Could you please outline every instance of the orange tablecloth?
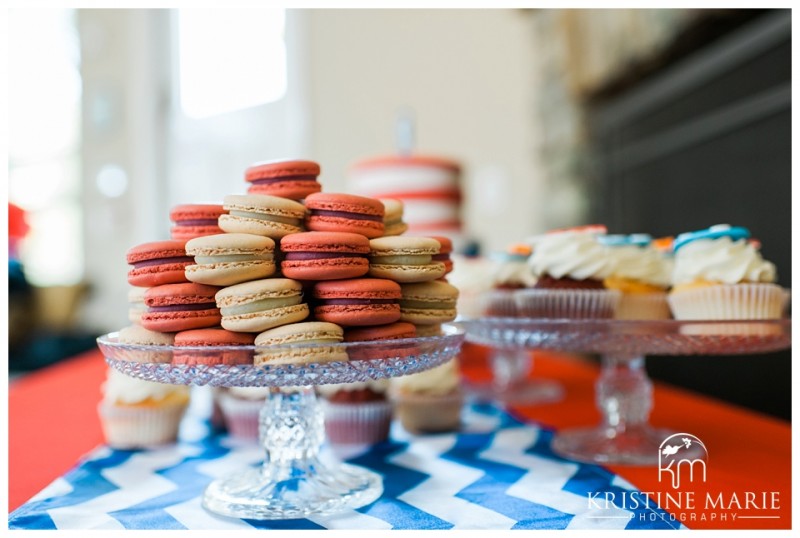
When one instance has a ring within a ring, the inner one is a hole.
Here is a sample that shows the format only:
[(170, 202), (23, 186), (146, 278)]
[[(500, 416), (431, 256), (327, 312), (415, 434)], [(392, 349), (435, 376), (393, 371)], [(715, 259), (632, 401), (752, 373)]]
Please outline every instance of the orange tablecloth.
[(101, 398), (100, 386), (104, 380), (107, 367), (99, 350), (94, 350), (27, 375), (9, 384), (9, 511), (18, 507), (51, 482), (77, 464), (79, 458), (104, 441), (96, 407)]
[[(697, 499), (709, 492), (716, 503), (718, 493), (726, 505), (732, 505), (731, 495), (736, 495), (743, 509), (737, 513), (753, 513), (745, 510), (745, 492), (777, 492), (779, 508), (769, 511), (770, 519), (720, 519), (725, 510), (691, 510), (697, 519), (689, 520), (688, 510), (666, 510), (672, 513), (684, 512), (687, 518), (684, 522), (689, 528), (791, 528), (791, 428), (790, 423), (656, 382), (654, 392), (655, 405), (651, 420), (654, 425), (691, 433), (701, 438), (709, 450), (708, 479), (705, 486), (698, 486)], [(9, 388), (9, 510), (13, 510), (76, 464), (80, 457), (103, 441), (96, 409), (106, 368), (99, 351), (93, 351), (12, 382)], [(534, 376), (556, 380), (564, 386), (567, 397), (554, 404), (515, 407), (511, 410), (524, 418), (557, 428), (594, 425), (601, 419), (594, 403), (594, 384), (599, 371), (597, 366), (572, 356), (547, 352), (535, 354)], [(653, 467), (610, 466), (611, 470), (646, 492), (667, 492), (665, 486), (659, 483), (657, 469)], [(473, 380), (488, 378), (485, 362), (488, 352), (487, 348), (465, 344), (462, 366), (465, 376)]]

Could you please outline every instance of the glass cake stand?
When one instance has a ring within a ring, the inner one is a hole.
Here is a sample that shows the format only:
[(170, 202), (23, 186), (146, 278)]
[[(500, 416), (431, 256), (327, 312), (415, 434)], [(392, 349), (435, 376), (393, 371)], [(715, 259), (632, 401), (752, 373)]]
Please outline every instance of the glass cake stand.
[[(264, 366), (242, 365), (171, 365), (172, 352), (180, 352), (210, 359), (237, 354), (254, 354), (260, 349), (255, 346), (181, 347), (136, 345), (120, 343), (115, 332), (98, 338), (98, 345), (109, 365), (127, 375), (150, 381), (183, 385), (206, 385), (224, 387), (272, 387), (260, 414), (259, 437), (266, 454), (264, 464), (213, 481), (205, 490), (201, 504), (212, 512), (226, 516), (258, 520), (303, 518), (313, 515), (330, 514), (367, 505), (377, 499), (383, 491), (382, 477), (360, 466), (320, 460), (319, 453), (325, 439), (323, 413), (314, 391), (314, 385), (354, 382), (408, 375), (441, 365), (456, 356), (464, 339), (464, 329), (450, 325), (443, 325), (444, 336), (323, 345), (327, 348), (347, 351), (352, 360), (321, 363)], [(269, 346), (271, 351), (290, 350), (319, 350), (322, 344)]]
[(468, 340), (481, 344), (508, 349), (547, 349), (568, 352), (601, 354), (601, 373), (596, 385), (596, 402), (604, 418), (598, 427), (567, 430), (557, 433), (553, 442), (554, 451), (571, 459), (596, 463), (642, 465), (658, 464), (658, 446), (674, 432), (653, 427), (647, 422), (653, 405), (652, 384), (644, 368), (646, 354), (665, 355), (726, 355), (764, 353), (785, 349), (791, 347), (791, 320), (715, 321), (637, 321), (617, 320), (502, 318), (483, 318), (460, 323), (466, 328)]
[(563, 389), (560, 384), (553, 381), (531, 377), (535, 358), (530, 350), (523, 348), (493, 348), (490, 352), (488, 359), (491, 373), (491, 382), (469, 382), (465, 383), (465, 389), (469, 397), (482, 402), (495, 402), (506, 405), (533, 405), (557, 402), (563, 398)]

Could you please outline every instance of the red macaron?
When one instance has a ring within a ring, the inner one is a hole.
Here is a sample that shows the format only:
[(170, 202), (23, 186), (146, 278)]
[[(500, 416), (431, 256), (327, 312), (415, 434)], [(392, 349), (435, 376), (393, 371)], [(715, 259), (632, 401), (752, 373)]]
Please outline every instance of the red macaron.
[(234, 332), (219, 328), (206, 328), (181, 331), (175, 334), (174, 346), (179, 347), (205, 348), (209, 349), (190, 349), (182, 350), (176, 349), (173, 354), (172, 363), (190, 365), (226, 365), (253, 364), (253, 349), (225, 349), (230, 346), (253, 346), (256, 335), (252, 333)]
[(308, 196), (305, 200), (305, 206), (309, 211), (305, 222), (307, 230), (330, 232), (345, 232), (361, 234), (369, 238), (374, 238), (382, 236), (384, 232), (384, 224), (383, 220), (385, 209), (384, 205), (377, 199), (347, 194), (325, 193), (320, 192)]
[(393, 340), (417, 337), (416, 328), (413, 324), (404, 322), (396, 322), (391, 324), (376, 326), (345, 329), (344, 336), (344, 342), (367, 342), (386, 341), (386, 346), (353, 347), (347, 350), (351, 360), (366, 360), (378, 358), (401, 357), (413, 354), (415, 349), (408, 347), (400, 349), (392, 345)]
[(171, 239), (186, 241), (194, 238), (209, 235), (220, 234), (224, 232), (218, 227), (218, 219), (220, 215), (227, 213), (221, 204), (182, 204), (171, 208), (169, 217), (173, 224), (171, 231)]
[(194, 259), (186, 254), (184, 241), (172, 240), (166, 240), (141, 244), (129, 249), (126, 255), (127, 263), (133, 266), (129, 271), (127, 277), (129, 283), (134, 286), (141, 287), (151, 287), (174, 283), (188, 282), (185, 276), (185, 267), (194, 263)]
[(453, 269), (453, 262), (450, 256), (453, 250), (452, 242), (450, 238), (442, 236), (428, 236), (431, 238), (439, 242), (441, 244), (439, 254), (432, 255), (432, 261), (439, 261), (444, 263), (445, 267), (445, 274), (450, 273)]
[(261, 194), (275, 196), (297, 200), (301, 200), (312, 194), (321, 191), (321, 186), (316, 179), (320, 172), (320, 166), (317, 162), (302, 160), (280, 160), (257, 163), (248, 167), (245, 173), (245, 180), (249, 183), (248, 194)]
[(141, 324), (145, 329), (161, 332), (174, 332), (219, 326), (221, 319), (220, 309), (216, 306), (215, 295), (220, 287), (188, 282), (175, 284), (169, 284), (153, 287), (145, 293), (145, 303), (149, 310), (141, 315)]
[(369, 269), (369, 260), (370, 246), (369, 241), (364, 235), (344, 232), (304, 232), (285, 236), (279, 241), (283, 257), (281, 264), (282, 274), (286, 277), (299, 280), (329, 280), (355, 278), (365, 275)]
[(400, 286), (395, 282), (386, 279), (365, 278), (357, 279), (323, 281), (315, 284), (313, 291), (315, 302), (314, 313), (317, 320), (335, 323), (342, 326), (361, 326), (382, 325), (398, 321), (400, 316), (399, 298), (403, 295)]

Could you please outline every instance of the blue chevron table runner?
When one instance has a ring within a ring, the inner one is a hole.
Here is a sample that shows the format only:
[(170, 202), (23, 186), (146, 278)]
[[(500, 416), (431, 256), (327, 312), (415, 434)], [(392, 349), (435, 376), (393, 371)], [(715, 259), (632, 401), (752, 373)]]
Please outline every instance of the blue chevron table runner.
[(9, 528), (14, 529), (356, 529), (672, 529), (685, 528), (658, 507), (641, 505), (636, 511), (607, 506), (601, 501), (609, 494), (641, 494), (630, 483), (600, 466), (574, 462), (555, 455), (550, 448), (553, 431), (534, 424), (521, 422), (492, 405), (466, 406), (463, 429), (457, 433), (412, 437), (394, 423), (390, 441), (337, 453), (342, 459), (374, 470), (384, 477), (384, 495), (370, 505), (336, 515), (284, 521), (261, 521), (234, 519), (214, 515), (201, 508), (201, 493), (212, 479), (229, 474), (245, 465), (256, 465), (264, 459), (261, 447), (222, 434), (211, 434), (206, 415), (188, 413), (182, 425), (180, 443), (152, 450), (129, 451), (100, 447), (9, 516)]

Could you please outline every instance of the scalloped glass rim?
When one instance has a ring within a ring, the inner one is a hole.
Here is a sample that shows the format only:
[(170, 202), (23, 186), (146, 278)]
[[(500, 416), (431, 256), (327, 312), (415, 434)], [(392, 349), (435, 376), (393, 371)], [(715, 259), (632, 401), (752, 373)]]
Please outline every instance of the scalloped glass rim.
[(628, 320), (606, 319), (567, 319), (483, 317), (456, 322), (467, 331), (467, 341), (506, 348), (547, 349), (559, 351), (627, 355), (655, 354), (662, 355), (726, 355), (771, 352), (791, 347), (791, 318), (765, 320)]
[[(174, 346), (142, 345), (121, 343), (116, 340), (118, 333), (109, 333), (97, 338), (97, 343), (109, 366), (133, 377), (157, 382), (190, 385), (233, 386), (298, 386), (361, 381), (406, 375), (429, 369), (444, 363), (456, 356), (465, 338), (464, 328), (446, 323), (442, 327), (444, 334), (440, 336), (332, 344), (285, 344), (270, 346)], [(310, 362), (299, 364), (266, 364), (262, 365), (244, 364), (173, 364), (169, 362), (146, 362), (148, 355), (187, 351), (199, 355), (213, 355), (222, 352), (254, 353), (258, 350), (315, 350), (333, 348), (366, 354), (371, 351), (378, 355), (374, 358), (352, 358), (348, 361)]]
[(388, 347), (399, 349), (408, 348), (422, 344), (438, 342), (447, 337), (460, 336), (465, 334), (465, 329), (456, 323), (442, 324), (443, 335), (437, 336), (355, 342), (349, 342), (318, 344), (276, 344), (267, 346), (245, 345), (213, 346), (194, 346), (152, 345), (123, 343), (117, 340), (119, 332), (117, 331), (99, 336), (96, 340), (98, 344), (114, 348), (135, 351), (157, 352), (172, 351), (204, 351), (209, 353), (223, 351), (254, 351), (267, 349), (275, 351), (297, 349), (305, 349), (312, 350), (320, 348), (332, 348), (344, 350), (353, 349), (379, 349), (384, 350)]

